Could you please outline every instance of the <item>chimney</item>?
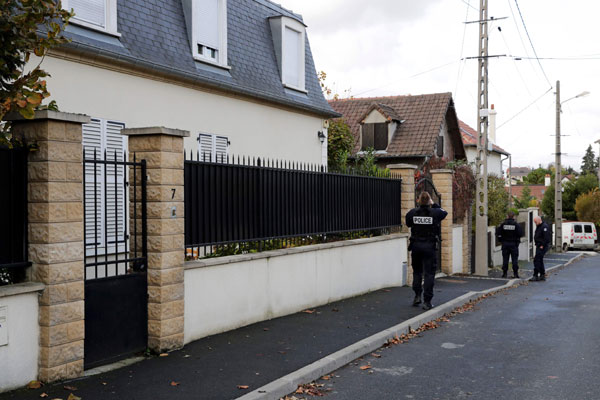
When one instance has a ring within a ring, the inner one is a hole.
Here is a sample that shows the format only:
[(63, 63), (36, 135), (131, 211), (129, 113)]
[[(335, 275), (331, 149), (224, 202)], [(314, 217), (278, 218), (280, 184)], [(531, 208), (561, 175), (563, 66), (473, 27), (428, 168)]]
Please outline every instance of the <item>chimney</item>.
[(487, 150), (491, 151), (492, 149), (492, 144), (496, 144), (496, 117), (497, 113), (495, 109), (494, 108), (494, 104), (492, 104), (490, 109), (488, 118), (489, 126), (489, 133), (488, 137), (489, 145), (489, 149)]
[(545, 186), (548, 187), (551, 185), (551, 176), (550, 174), (546, 174), (545, 177)]

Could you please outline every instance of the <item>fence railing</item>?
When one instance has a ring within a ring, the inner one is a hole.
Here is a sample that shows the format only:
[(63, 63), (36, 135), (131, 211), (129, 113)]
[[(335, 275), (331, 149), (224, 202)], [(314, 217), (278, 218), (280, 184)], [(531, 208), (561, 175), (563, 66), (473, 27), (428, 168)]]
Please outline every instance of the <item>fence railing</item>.
[(327, 172), (321, 166), (270, 160), (224, 157), (217, 162), (195, 159), (190, 154), (185, 163), (185, 233), (186, 255), (193, 258), (207, 256), (216, 252), (224, 255), (278, 248), (305, 243), (331, 240), (333, 235), (341, 235), (349, 238), (360, 234), (377, 234), (402, 225), (401, 206), (401, 177), (389, 173), (378, 176), (345, 175)]
[(27, 186), (28, 182), (27, 169), (27, 159), (29, 150), (23, 147), (7, 148), (3, 146), (0, 150), (0, 186), (1, 190), (0, 201), (0, 209), (3, 213), (0, 234), (0, 285), (22, 281), (25, 276), (25, 268), (30, 265), (28, 261), (27, 203)]

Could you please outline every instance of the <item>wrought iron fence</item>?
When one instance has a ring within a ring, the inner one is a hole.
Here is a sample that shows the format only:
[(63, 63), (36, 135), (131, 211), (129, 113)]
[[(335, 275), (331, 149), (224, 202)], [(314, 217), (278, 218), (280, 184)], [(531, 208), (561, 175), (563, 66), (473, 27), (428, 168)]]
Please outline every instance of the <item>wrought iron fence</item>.
[(185, 233), (186, 255), (191, 258), (199, 258), (212, 255), (224, 255), (258, 251), (383, 233), (402, 226), (401, 205), (401, 176), (383, 172), (378, 176), (346, 175), (328, 172), (321, 166), (283, 161), (241, 157), (236, 158), (223, 156), (218, 160), (202, 158), (188, 154), (185, 163)]
[(27, 208), (27, 159), (29, 150), (23, 147), (7, 148), (3, 146), (0, 150), (0, 186), (2, 193), (0, 197), (0, 208), (3, 212), (2, 221), (2, 229), (0, 229), (0, 285), (21, 282), (25, 277), (25, 268), (30, 265), (28, 257)]

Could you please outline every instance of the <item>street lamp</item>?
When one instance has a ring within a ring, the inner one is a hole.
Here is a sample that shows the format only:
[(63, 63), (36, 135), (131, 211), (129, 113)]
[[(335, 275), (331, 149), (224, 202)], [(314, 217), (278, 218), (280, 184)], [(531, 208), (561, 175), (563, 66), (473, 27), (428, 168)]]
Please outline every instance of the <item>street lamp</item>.
[(562, 102), (560, 100), (560, 81), (557, 81), (556, 86), (556, 141), (555, 164), (556, 171), (555, 172), (555, 250), (562, 253), (562, 198), (561, 175), (562, 171), (561, 160), (561, 140), (560, 119), (560, 115), (562, 111), (561, 105), (573, 99), (586, 96), (591, 92), (585, 91)]

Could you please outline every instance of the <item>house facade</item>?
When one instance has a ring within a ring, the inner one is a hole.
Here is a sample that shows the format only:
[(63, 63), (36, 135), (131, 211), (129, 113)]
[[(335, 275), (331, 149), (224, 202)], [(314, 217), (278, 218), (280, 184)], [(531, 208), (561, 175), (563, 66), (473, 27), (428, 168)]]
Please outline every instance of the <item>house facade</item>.
[(432, 157), (441, 157), (452, 160), (465, 158), (465, 151), (461, 138), (453, 101), (450, 93), (439, 93), (437, 94), (414, 95), (333, 100), (329, 102), (332, 108), (342, 115), (342, 119), (349, 125), (355, 141), (353, 151), (353, 156), (359, 156), (370, 148), (374, 149), (378, 164), (383, 167), (390, 164), (406, 163), (421, 166)]
[[(477, 156), (477, 131), (459, 119), (460, 131), (466, 154), (466, 157), (469, 163), (475, 163)], [(488, 160), (488, 173), (503, 177), (502, 159), (510, 155), (508, 152), (495, 144), (492, 143), (491, 147), (491, 151), (488, 151), (487, 162)]]
[(72, 42), (52, 52), (44, 59), (43, 68), (51, 74), (47, 86), (61, 111), (86, 114), (92, 117), (92, 122), (84, 127), (84, 146), (101, 151), (123, 151), (126, 143), (119, 133), (122, 128), (161, 126), (189, 131), (191, 135), (185, 141), (185, 150), (216, 158), (234, 155), (281, 158), (315, 164), (326, 163), (326, 141), (319, 140), (319, 132), (326, 134), (325, 120), (336, 116), (322, 95), (302, 17), (266, 0), (179, 0), (157, 1), (125, 0), (64, 0), (63, 6), (76, 12), (65, 32)]

